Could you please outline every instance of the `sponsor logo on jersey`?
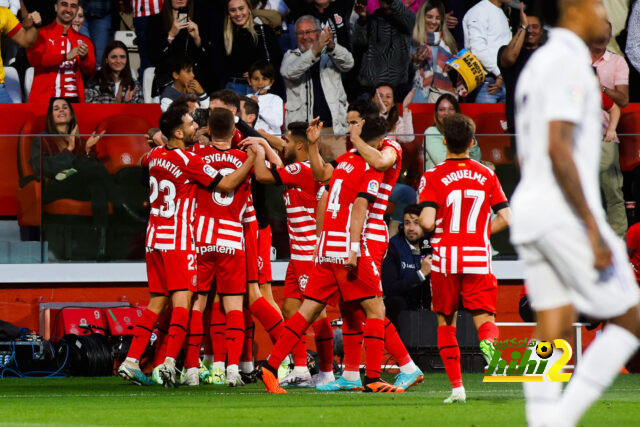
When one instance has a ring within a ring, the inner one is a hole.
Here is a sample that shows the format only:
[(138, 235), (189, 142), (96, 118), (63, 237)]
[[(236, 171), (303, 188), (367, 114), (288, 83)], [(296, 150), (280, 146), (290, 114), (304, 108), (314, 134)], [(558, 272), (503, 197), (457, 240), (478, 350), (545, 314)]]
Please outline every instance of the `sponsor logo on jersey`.
[(301, 168), (300, 164), (296, 163), (294, 163), (287, 166), (286, 165), (286, 169), (290, 174), (294, 175), (300, 173), (301, 169)]
[(379, 188), (379, 184), (377, 181), (373, 180), (371, 180), (368, 185), (367, 190), (367, 192), (375, 196), (376, 195), (377, 195)]
[(214, 252), (222, 254), (235, 255), (237, 249), (223, 246), (211, 245), (207, 245), (205, 246), (200, 246), (195, 249), (197, 249), (197, 253), (202, 254), (208, 253), (210, 252)]
[(217, 175), (217, 173), (213, 167), (209, 165), (205, 165), (203, 168), (204, 173), (213, 178)]

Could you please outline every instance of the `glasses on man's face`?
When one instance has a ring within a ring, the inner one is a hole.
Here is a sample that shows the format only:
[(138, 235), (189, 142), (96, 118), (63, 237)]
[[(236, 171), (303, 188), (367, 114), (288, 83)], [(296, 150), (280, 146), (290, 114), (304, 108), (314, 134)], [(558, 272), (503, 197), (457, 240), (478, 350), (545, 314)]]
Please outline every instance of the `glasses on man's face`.
[(296, 31), (295, 34), (300, 37), (303, 36), (311, 36), (319, 32), (319, 30), (315, 29), (317, 30), (300, 31)]

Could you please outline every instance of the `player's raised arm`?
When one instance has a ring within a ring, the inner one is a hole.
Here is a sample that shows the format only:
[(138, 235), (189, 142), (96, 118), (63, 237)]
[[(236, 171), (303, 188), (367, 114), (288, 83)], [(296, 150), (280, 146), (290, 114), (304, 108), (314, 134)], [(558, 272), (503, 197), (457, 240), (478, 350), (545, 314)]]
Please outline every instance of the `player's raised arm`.
[(254, 168), (254, 175), (258, 182), (265, 184), (273, 184), (277, 182), (273, 174), (266, 164), (265, 154), (264, 150), (260, 150), (257, 154), (255, 159)]
[(313, 174), (314, 179), (319, 182), (324, 182), (330, 179), (334, 169), (332, 165), (325, 163), (319, 153), (318, 142), (323, 125), (318, 117), (311, 121), (307, 130), (308, 149), (309, 159)]
[(271, 147), (280, 152), (282, 152), (284, 148), (285, 142), (282, 138), (276, 136), (269, 133), (263, 129), (258, 129), (257, 132), (268, 142)]
[(553, 172), (566, 200), (585, 225), (594, 255), (594, 267), (600, 270), (604, 269), (610, 265), (612, 261), (611, 251), (602, 237), (595, 219), (587, 203), (572, 152), (574, 129), (575, 125), (571, 122), (561, 121), (550, 121), (549, 126), (549, 154)]
[(350, 139), (354, 147), (368, 164), (375, 169), (381, 172), (384, 172), (392, 166), (393, 166), (397, 158), (397, 151), (390, 147), (386, 147), (381, 150), (372, 147), (365, 142), (360, 136), (362, 129), (362, 124), (360, 123), (349, 124)]
[(265, 155), (265, 159), (267, 160), (278, 168), (284, 167), (284, 165), (278, 154), (274, 150), (264, 138), (254, 137), (248, 137), (239, 144), (240, 148), (245, 148), (251, 145), (259, 145), (263, 148)]

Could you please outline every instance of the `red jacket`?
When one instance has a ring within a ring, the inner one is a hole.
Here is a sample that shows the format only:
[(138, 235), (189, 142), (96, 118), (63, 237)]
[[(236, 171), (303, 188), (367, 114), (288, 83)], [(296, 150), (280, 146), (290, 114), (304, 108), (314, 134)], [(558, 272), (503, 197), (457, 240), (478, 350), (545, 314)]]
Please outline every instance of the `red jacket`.
[[(90, 77), (95, 72), (96, 62), (93, 44), (88, 37), (83, 36), (70, 27), (67, 31), (67, 36), (63, 35), (64, 27), (54, 20), (51, 24), (41, 28), (33, 48), (27, 49), (27, 55), (30, 65), (35, 68), (34, 78), (28, 102), (48, 103), (50, 98), (56, 96), (64, 96), (64, 90), (65, 68), (68, 74), (66, 78), (75, 76), (75, 82), (77, 89), (77, 95), (80, 101), (84, 103), (84, 92), (83, 75)], [(79, 41), (88, 45), (89, 49), (84, 59), (77, 56), (69, 62), (66, 58), (67, 52), (79, 45)]]

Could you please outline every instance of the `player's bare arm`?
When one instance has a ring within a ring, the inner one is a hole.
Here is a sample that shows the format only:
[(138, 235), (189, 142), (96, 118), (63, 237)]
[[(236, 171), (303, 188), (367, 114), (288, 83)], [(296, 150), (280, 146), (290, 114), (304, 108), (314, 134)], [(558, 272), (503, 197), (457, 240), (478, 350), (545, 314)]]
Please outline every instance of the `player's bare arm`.
[(554, 175), (567, 201), (585, 225), (594, 255), (594, 268), (601, 270), (611, 265), (612, 260), (611, 250), (604, 241), (594, 217), (587, 204), (582, 185), (572, 153), (574, 127), (573, 123), (562, 121), (552, 121), (549, 125), (549, 154)]
[(248, 151), (248, 158), (242, 165), (242, 166), (230, 174), (223, 177), (215, 187), (216, 190), (225, 193), (229, 193), (233, 191), (244, 181), (254, 165), (257, 151), (261, 149), (261, 148), (250, 148)]
[(245, 148), (251, 145), (259, 145), (263, 148), (265, 155), (266, 160), (267, 160), (273, 164), (278, 168), (284, 167), (282, 161), (278, 155), (264, 138), (253, 137), (249, 137), (239, 143), (240, 148)]
[(264, 151), (260, 151), (257, 155), (255, 160), (254, 167), (254, 175), (258, 182), (265, 184), (273, 184), (276, 182), (275, 178), (271, 172), (267, 167), (265, 160), (265, 155)]
[(39, 30), (38, 27), (43, 23), (40, 14), (36, 11), (29, 13), (28, 14), (24, 8), (23, 13), (22, 27), (11, 39), (23, 48), (31, 48), (37, 40)]
[(392, 147), (386, 147), (381, 150), (379, 150), (367, 144), (360, 136), (362, 126), (359, 124), (354, 124), (349, 126), (350, 134), (350, 139), (353, 145), (367, 163), (377, 171), (384, 172), (396, 163), (397, 153)]
[(281, 138), (276, 136), (269, 133), (263, 129), (256, 130), (269, 144), (272, 148), (280, 152), (284, 150), (285, 141)]
[(323, 125), (318, 116), (312, 121), (310, 122), (307, 130), (308, 150), (309, 159), (313, 174), (314, 179), (319, 182), (325, 182), (330, 179), (334, 169), (332, 165), (325, 163), (320, 155), (318, 145), (318, 141), (320, 137)]
[(490, 232), (492, 235), (496, 233), (500, 232), (508, 228), (511, 222), (511, 209), (508, 207), (504, 207), (496, 212), (496, 217), (491, 221), (491, 225)]
[(430, 233), (434, 231), (435, 228), (436, 210), (434, 207), (427, 206), (422, 209), (419, 219), (421, 227), (423, 228), (426, 233)]
[(354, 202), (352, 209), (350, 227), (350, 237), (351, 247), (350, 247), (348, 259), (345, 265), (346, 269), (354, 269), (357, 265), (357, 259), (360, 254), (360, 241), (369, 204), (369, 200), (363, 197), (357, 197)]

